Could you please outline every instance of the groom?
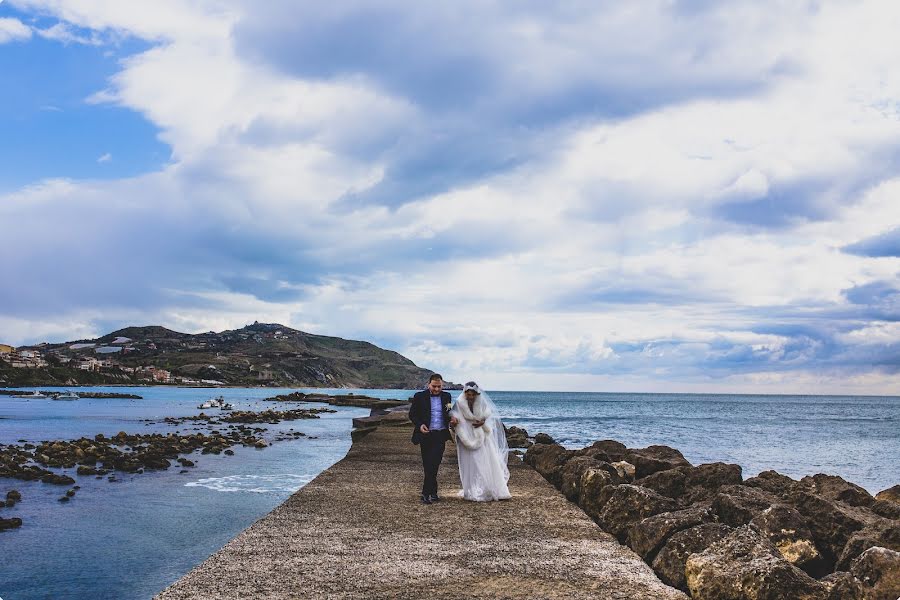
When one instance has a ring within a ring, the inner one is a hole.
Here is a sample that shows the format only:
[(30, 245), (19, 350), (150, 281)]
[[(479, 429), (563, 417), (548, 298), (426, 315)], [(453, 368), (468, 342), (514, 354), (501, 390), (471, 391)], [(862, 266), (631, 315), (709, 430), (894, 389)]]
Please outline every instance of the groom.
[(437, 491), (437, 472), (443, 456), (446, 441), (450, 438), (450, 427), (455, 427), (458, 420), (450, 415), (451, 395), (442, 389), (443, 382), (440, 374), (432, 374), (426, 389), (418, 392), (413, 396), (409, 412), (409, 417), (414, 426), (411, 442), (420, 446), (424, 472), (424, 480), (421, 499), (422, 504), (431, 504), (440, 500)]

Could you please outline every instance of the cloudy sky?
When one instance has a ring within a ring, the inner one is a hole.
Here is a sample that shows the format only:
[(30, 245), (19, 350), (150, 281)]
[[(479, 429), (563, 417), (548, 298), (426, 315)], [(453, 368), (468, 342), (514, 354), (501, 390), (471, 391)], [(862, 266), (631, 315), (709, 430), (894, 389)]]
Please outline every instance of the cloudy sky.
[(370, 340), (458, 381), (473, 377), (489, 389), (900, 394), (900, 43), (900, 5), (892, 0), (823, 2), (670, 0), (561, 2), (235, 1), (7, 0), (0, 4), (0, 214), (4, 254), (0, 265), (0, 342), (22, 344), (97, 336), (126, 325), (158, 324), (187, 333), (238, 327), (260, 319), (315, 333)]

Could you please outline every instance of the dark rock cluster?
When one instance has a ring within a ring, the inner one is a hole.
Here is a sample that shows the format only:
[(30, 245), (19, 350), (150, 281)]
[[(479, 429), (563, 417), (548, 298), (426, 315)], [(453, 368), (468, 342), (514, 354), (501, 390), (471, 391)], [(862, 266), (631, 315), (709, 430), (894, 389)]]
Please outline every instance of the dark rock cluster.
[(312, 408), (310, 409), (293, 409), (282, 411), (269, 409), (261, 411), (238, 410), (211, 415), (202, 412), (197, 415), (192, 415), (180, 417), (166, 417), (162, 421), (169, 424), (180, 424), (186, 422), (231, 423), (262, 423), (277, 424), (284, 421), (320, 418), (319, 414), (336, 412), (335, 410), (326, 408)]
[(293, 402), (321, 402), (336, 406), (349, 406), (376, 409), (387, 409), (399, 406), (409, 405), (409, 401), (393, 399), (386, 400), (363, 395), (351, 394), (343, 394), (335, 395), (319, 393), (307, 393), (296, 391), (286, 394), (281, 394), (263, 399), (266, 401)]
[(78, 394), (81, 398), (99, 398), (114, 399), (112, 398), (121, 399), (142, 399), (143, 397), (136, 394), (120, 392), (113, 392), (79, 391)]
[(199, 433), (184, 435), (174, 433), (128, 434), (123, 431), (110, 438), (98, 433), (93, 439), (84, 437), (72, 440), (45, 441), (36, 446), (29, 444), (33, 449), (12, 445), (0, 447), (0, 476), (25, 480), (39, 480), (47, 484), (70, 485), (76, 481), (69, 475), (52, 472), (49, 468), (75, 468), (78, 476), (102, 476), (114, 471), (141, 473), (147, 470), (168, 469), (179, 456), (199, 450), (204, 454), (219, 453), (233, 445), (258, 446), (265, 441), (258, 437), (258, 429), (241, 426), (227, 432), (214, 431), (209, 435)]
[[(286, 420), (319, 418), (319, 413), (334, 411), (324, 408), (282, 411), (267, 410), (259, 412), (237, 411), (212, 417), (202, 414), (196, 417), (166, 418), (166, 422), (175, 423), (191, 420), (205, 421), (211, 424), (228, 424), (220, 429), (212, 429), (208, 435), (202, 432), (189, 434), (168, 433), (130, 434), (122, 431), (111, 437), (99, 434), (91, 438), (84, 437), (72, 440), (43, 441), (39, 444), (0, 445), (0, 477), (41, 481), (48, 484), (71, 485), (76, 481), (70, 475), (53, 472), (51, 468), (76, 469), (76, 475), (101, 477), (115, 471), (141, 473), (147, 470), (168, 469), (174, 460), (183, 466), (193, 466), (193, 462), (179, 456), (200, 450), (201, 454), (234, 453), (228, 449), (237, 444), (259, 448), (267, 447), (269, 443), (260, 436), (267, 428), (249, 427), (244, 424), (277, 423)], [(289, 439), (305, 436), (300, 431), (280, 433), (278, 439)]]
[(506, 427), (506, 431), (505, 431), (508, 444), (510, 448), (526, 448), (533, 444), (528, 438), (527, 430), (514, 426), (510, 427)]
[[(17, 490), (13, 489), (8, 491), (5, 497), (5, 500), (0, 500), (0, 508), (7, 507), (12, 507), (22, 499), (21, 493)], [(21, 518), (15, 517), (10, 518), (0, 517), (0, 531), (16, 528), (21, 526), (22, 522)]]
[(720, 463), (691, 465), (678, 450), (661, 445), (633, 450), (616, 441), (604, 440), (578, 450), (567, 449), (538, 433), (523, 459), (572, 501), (578, 504), (599, 526), (640, 555), (666, 583), (690, 593), (695, 600), (772, 600), (786, 598), (797, 600), (896, 600), (900, 595), (900, 487), (895, 486), (872, 497), (866, 490), (837, 476), (818, 474), (798, 481), (770, 470), (744, 481), (739, 465)]

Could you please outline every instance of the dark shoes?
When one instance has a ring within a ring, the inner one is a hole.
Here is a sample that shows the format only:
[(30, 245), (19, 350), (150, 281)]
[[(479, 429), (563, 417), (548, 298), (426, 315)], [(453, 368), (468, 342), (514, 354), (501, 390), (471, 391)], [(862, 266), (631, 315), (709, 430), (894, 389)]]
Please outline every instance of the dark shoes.
[(420, 502), (423, 504), (432, 504), (431, 496), (423, 494), (421, 497)]
[(430, 495), (430, 501), (433, 503), (442, 501), (441, 500), (441, 499), (437, 494), (434, 494)]

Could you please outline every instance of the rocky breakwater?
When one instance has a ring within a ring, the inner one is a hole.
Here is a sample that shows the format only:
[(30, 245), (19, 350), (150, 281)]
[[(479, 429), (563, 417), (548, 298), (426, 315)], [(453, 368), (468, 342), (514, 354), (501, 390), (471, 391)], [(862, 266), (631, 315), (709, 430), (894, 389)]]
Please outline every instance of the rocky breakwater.
[(400, 406), (408, 406), (409, 401), (393, 399), (382, 399), (363, 395), (351, 394), (344, 394), (336, 395), (320, 393), (305, 393), (297, 391), (286, 394), (281, 394), (271, 397), (265, 398), (264, 401), (290, 402), (320, 402), (335, 406), (347, 406), (384, 410)]
[(578, 450), (567, 449), (538, 433), (523, 459), (602, 527), (641, 556), (665, 583), (689, 592), (695, 600), (896, 600), (900, 595), (900, 485), (872, 496), (866, 490), (837, 476), (819, 474), (796, 480), (770, 470), (744, 481), (740, 465), (722, 463), (691, 465), (677, 449), (661, 446), (634, 449), (609, 439)]

